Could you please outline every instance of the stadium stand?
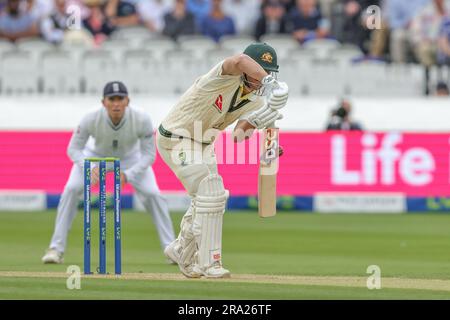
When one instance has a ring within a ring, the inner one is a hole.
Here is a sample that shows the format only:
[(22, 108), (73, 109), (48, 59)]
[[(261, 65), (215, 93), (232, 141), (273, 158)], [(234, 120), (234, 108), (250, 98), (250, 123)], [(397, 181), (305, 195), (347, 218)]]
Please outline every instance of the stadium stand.
[[(133, 46), (127, 39), (113, 38), (103, 43), (100, 48), (89, 47), (85, 44), (64, 44), (57, 46), (38, 40), (21, 41), (15, 45), (4, 41), (0, 42), (2, 91), (7, 94), (50, 93), (95, 93), (102, 83), (115, 75), (129, 81), (138, 93), (170, 93), (179, 92), (210, 66), (230, 55), (242, 51), (246, 44), (255, 40), (245, 37), (228, 37), (218, 45), (208, 38), (200, 36), (186, 37), (177, 42), (165, 37), (157, 37), (147, 40), (142, 40), (140, 46)], [(391, 96), (422, 95), (425, 78), (423, 68), (416, 64), (392, 64), (376, 61), (353, 62), (361, 53), (358, 48), (350, 45), (342, 45), (331, 42), (313, 41), (302, 48), (285, 36), (270, 42), (270, 38), (262, 39), (272, 44), (279, 53), (280, 77), (291, 84), (292, 94), (313, 95), (331, 95), (342, 94), (369, 95), (373, 94)], [(440, 68), (434, 67), (430, 73), (431, 85), (442, 78)], [(163, 76), (167, 83), (150, 85), (151, 80), (156, 74)], [(39, 70), (39, 72), (29, 76), (25, 82), (21, 80), (24, 72), (30, 75), (30, 70)], [(86, 90), (76, 84), (84, 82)], [(44, 86), (39, 85), (42, 76)]]
[[(144, 25), (116, 28), (109, 38), (99, 41), (83, 30), (67, 30), (63, 41), (59, 44), (47, 42), (40, 38), (22, 38), (9, 42), (8, 32), (0, 33), (0, 94), (14, 95), (35, 94), (91, 94), (98, 91), (98, 87), (105, 80), (117, 76), (127, 81), (135, 94), (159, 94), (178, 93), (186, 88), (194, 79), (213, 65), (228, 56), (241, 52), (250, 43), (256, 41), (254, 37), (247, 33), (223, 36), (218, 43), (207, 37), (197, 34), (181, 35), (175, 40), (156, 31), (151, 31)], [(292, 95), (313, 96), (332, 96), (344, 94), (359, 96), (371, 96), (375, 95), (391, 97), (417, 96), (432, 93), (438, 83), (449, 84), (450, 78), (447, 65), (422, 66), (412, 55), (406, 63), (391, 63), (388, 43), (374, 45), (375, 39), (385, 39), (379, 33), (389, 33), (389, 29), (376, 30), (372, 33), (359, 26), (361, 32), (370, 33), (372, 37), (364, 35), (365, 43), (347, 41), (345, 28), (334, 18), (337, 12), (344, 12), (345, 3), (354, 1), (321, 0), (316, 2), (325, 19), (331, 22), (331, 33), (335, 38), (318, 38), (300, 43), (287, 33), (267, 33), (261, 36), (260, 41), (270, 43), (278, 52), (281, 78), (290, 84)], [(286, 15), (295, 8), (295, 1), (282, 1)], [(384, 1), (357, 1), (361, 3), (382, 5)], [(374, 56), (372, 47), (383, 48)], [(174, 4), (169, 0), (163, 0), (168, 8)], [(361, 16), (365, 8), (359, 7)], [(160, 76), (166, 81), (158, 81)], [(8, 10), (6, 5), (1, 10)]]

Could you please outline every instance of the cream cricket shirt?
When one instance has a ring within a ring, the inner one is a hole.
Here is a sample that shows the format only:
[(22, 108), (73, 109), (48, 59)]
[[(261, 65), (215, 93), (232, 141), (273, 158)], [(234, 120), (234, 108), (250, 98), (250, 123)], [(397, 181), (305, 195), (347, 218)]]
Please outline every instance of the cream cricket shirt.
[[(264, 102), (263, 98), (250, 93), (242, 97), (243, 83), (240, 76), (222, 75), (222, 61), (218, 64), (206, 74), (198, 78), (194, 83), (182, 96), (178, 102), (171, 110), (168, 115), (163, 121), (159, 130), (162, 136), (170, 137), (170, 133), (190, 138), (202, 143), (209, 143), (213, 142), (215, 137), (210, 135), (205, 135), (206, 130), (214, 128), (221, 131), (237, 120), (243, 115), (251, 111), (258, 109), (263, 106)], [(197, 132), (201, 127), (201, 134), (194, 134), (194, 127), (195, 123)]]

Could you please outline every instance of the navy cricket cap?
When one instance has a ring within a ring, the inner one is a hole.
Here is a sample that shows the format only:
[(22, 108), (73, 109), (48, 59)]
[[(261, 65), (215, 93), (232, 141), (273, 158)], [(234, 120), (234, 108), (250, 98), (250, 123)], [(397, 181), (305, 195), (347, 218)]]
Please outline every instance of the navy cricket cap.
[(128, 91), (126, 87), (122, 82), (118, 81), (113, 81), (107, 83), (104, 88), (103, 96), (106, 97), (119, 96), (123, 97), (127, 97), (128, 95)]

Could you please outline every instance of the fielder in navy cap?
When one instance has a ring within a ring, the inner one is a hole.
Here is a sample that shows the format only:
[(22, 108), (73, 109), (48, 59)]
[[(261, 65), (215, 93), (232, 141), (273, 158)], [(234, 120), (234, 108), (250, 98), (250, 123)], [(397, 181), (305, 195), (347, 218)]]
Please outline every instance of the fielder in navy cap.
[(103, 98), (102, 102), (107, 111), (110, 118), (114, 125), (118, 125), (122, 120), (125, 115), (126, 109), (129, 104), (130, 100), (128, 96), (128, 91), (126, 87), (123, 82), (119, 81), (111, 81), (106, 84), (103, 91)]
[[(152, 216), (158, 232), (162, 250), (175, 240), (175, 236), (167, 202), (160, 192), (158, 186), (152, 166), (156, 158), (156, 150), (153, 126), (149, 115), (142, 110), (130, 107), (127, 87), (121, 81), (113, 81), (106, 84), (103, 92), (102, 107), (92, 111), (84, 116), (75, 130), (68, 147), (68, 155), (74, 163), (69, 178), (58, 206), (54, 232), (48, 249), (42, 259), (43, 263), (63, 263), (63, 256), (66, 249), (67, 239), (70, 228), (77, 212), (78, 200), (83, 193), (84, 161), (85, 157), (110, 157), (121, 158), (121, 185), (128, 183), (133, 186), (137, 196), (141, 201), (145, 208)], [(94, 166), (91, 170), (91, 182), (92, 186), (98, 183), (99, 177), (99, 166)], [(173, 263), (172, 259), (167, 262)]]
[(111, 81), (113, 82), (109, 82), (105, 85), (104, 90), (103, 96), (106, 97), (120, 96), (121, 97), (128, 97), (128, 91), (126, 87), (122, 82), (118, 81)]

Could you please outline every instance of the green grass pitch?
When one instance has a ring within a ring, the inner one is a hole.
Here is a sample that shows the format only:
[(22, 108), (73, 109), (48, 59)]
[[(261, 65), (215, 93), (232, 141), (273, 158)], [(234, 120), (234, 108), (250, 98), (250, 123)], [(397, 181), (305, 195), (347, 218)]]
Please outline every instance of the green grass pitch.
[[(274, 218), (260, 219), (255, 212), (227, 212), (224, 217), (223, 252), (224, 266), (232, 272), (231, 280), (187, 280), (179, 276), (178, 267), (166, 264), (150, 215), (142, 212), (124, 211), (122, 228), (123, 246), (123, 276), (118, 278), (81, 277), (81, 290), (69, 290), (66, 286), (66, 270), (69, 265), (83, 266), (82, 213), (78, 214), (71, 231), (64, 265), (43, 265), (40, 260), (50, 240), (56, 211), (30, 212), (0, 212), (0, 299), (450, 299), (450, 215), (443, 214), (367, 215), (342, 214), (332, 215), (301, 213), (280, 213)], [(366, 288), (367, 268), (370, 264), (381, 267), (381, 290), (370, 290)], [(108, 209), (108, 271), (113, 273), (114, 265), (113, 261), (112, 212)], [(92, 270), (96, 268), (98, 261), (98, 222), (96, 213), (93, 225)], [(177, 233), (182, 214), (172, 213), (173, 221)]]

